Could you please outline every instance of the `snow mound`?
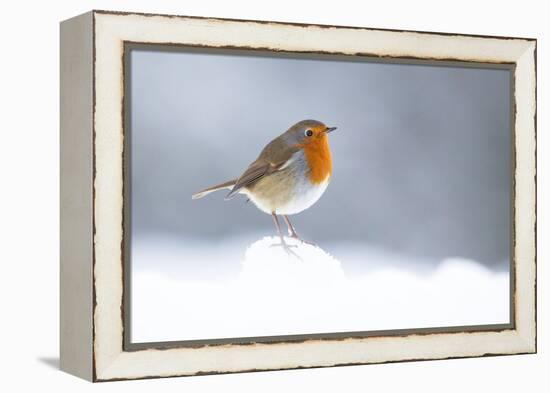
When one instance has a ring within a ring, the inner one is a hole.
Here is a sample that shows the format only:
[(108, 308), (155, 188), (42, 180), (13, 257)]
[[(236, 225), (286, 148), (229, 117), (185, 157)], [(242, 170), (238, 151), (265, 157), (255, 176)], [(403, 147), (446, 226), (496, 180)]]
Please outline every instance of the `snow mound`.
[(240, 279), (242, 284), (251, 283), (258, 283), (269, 286), (274, 285), (279, 287), (286, 284), (295, 285), (307, 283), (308, 286), (322, 286), (341, 283), (345, 278), (340, 262), (320, 248), (291, 238), (284, 238), (289, 248), (288, 252), (281, 246), (280, 237), (264, 237), (248, 247), (241, 265)]
[[(318, 247), (302, 243), (293, 239), (284, 239), (291, 247), (292, 253), (287, 253), (280, 245), (280, 239), (276, 237), (266, 237), (252, 242), (244, 251), (240, 240), (227, 249), (216, 250), (199, 245), (193, 253), (189, 245), (167, 249), (163, 244), (133, 255), (146, 261), (150, 269), (135, 269), (132, 273), (132, 338), (134, 342), (187, 340), (229, 337), (243, 337), (397, 329), (506, 323), (509, 319), (509, 274), (505, 271), (493, 271), (474, 261), (461, 258), (446, 258), (431, 269), (421, 268), (405, 256), (398, 261), (367, 249), (341, 248), (334, 257)], [(159, 256), (168, 251), (172, 254), (173, 270), (158, 264)], [(199, 269), (211, 260), (217, 261), (208, 274), (192, 275), (192, 268)], [(354, 271), (348, 268), (350, 260), (357, 260), (370, 267), (367, 271)], [(188, 264), (182, 271), (189, 274), (178, 273), (182, 261)]]

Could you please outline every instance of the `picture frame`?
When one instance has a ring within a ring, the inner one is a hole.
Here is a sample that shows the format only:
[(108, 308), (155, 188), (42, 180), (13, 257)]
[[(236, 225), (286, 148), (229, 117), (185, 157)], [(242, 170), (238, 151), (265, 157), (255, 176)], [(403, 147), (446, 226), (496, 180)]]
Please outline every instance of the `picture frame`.
[[(289, 23), (100, 11), (92, 11), (61, 23), (61, 143), (60, 352), (61, 370), (91, 381), (103, 381), (366, 364), (407, 361), (535, 353), (537, 346), (536, 315), (536, 39), (500, 37)], [(277, 55), (337, 56), (367, 59), (371, 61), (428, 64), (458, 63), (502, 67), (511, 71), (513, 89), (511, 227), (510, 323), (502, 325), (464, 326), (359, 332), (297, 335), (284, 338), (226, 339), (184, 343), (179, 342), (136, 344), (129, 340), (129, 252), (127, 244), (129, 212), (127, 114), (125, 110), (128, 47), (141, 44), (174, 47), (222, 49), (228, 51), (268, 52)]]

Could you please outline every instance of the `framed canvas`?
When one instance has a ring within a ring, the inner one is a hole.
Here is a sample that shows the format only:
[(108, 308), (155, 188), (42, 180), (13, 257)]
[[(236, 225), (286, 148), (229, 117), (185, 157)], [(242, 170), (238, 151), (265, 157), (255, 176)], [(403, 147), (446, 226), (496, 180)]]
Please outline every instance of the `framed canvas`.
[(61, 369), (91, 381), (102, 381), (532, 353), (536, 353), (536, 40), (532, 39), (148, 14), (92, 11), (61, 23)]

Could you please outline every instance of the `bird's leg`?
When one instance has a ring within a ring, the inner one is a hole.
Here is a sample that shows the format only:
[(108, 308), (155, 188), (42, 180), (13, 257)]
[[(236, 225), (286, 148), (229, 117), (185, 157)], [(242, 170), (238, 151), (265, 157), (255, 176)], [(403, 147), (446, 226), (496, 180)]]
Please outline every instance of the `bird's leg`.
[(289, 237), (290, 236), (294, 238), (299, 239), (299, 238), (296, 231), (294, 227), (290, 221), (287, 215), (283, 215), (284, 220), (288, 228)]
[(316, 244), (312, 242), (307, 241), (299, 237), (294, 227), (290, 221), (287, 215), (283, 215), (284, 220), (288, 228), (289, 235), (293, 238), (298, 240), (306, 244), (316, 246)]
[(279, 221), (277, 216), (273, 211), (272, 215), (277, 231), (281, 241), (281, 245), (286, 248), (288, 247), (288, 246), (285, 241), (281, 229)]
[(284, 237), (282, 233), (277, 215), (273, 212), (272, 215), (278, 234), (281, 240), (281, 242), (280, 246), (282, 246), (288, 254), (291, 254), (299, 258), (300, 257), (296, 254), (291, 250), (290, 251), (290, 246), (285, 242)]

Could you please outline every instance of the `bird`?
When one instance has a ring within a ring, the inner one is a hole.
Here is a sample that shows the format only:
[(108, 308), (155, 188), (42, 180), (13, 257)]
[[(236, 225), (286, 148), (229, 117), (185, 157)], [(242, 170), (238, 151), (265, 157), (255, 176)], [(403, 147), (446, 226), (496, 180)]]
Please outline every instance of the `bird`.
[(329, 133), (333, 132), (338, 127), (329, 127), (320, 121), (308, 119), (297, 122), (286, 131), (268, 143), (260, 153), (256, 160), (251, 163), (239, 177), (204, 189), (192, 195), (192, 199), (198, 199), (218, 190), (230, 190), (224, 200), (228, 200), (239, 194), (244, 194), (259, 210), (272, 216), (282, 246), (288, 252), (290, 247), (285, 241), (280, 225), (278, 216), (282, 216), (287, 226), (290, 237), (307, 244), (315, 244), (300, 238), (288, 216), (297, 214), (309, 208), (318, 201), (325, 191), (331, 179), (333, 167), (332, 156), (329, 144)]

